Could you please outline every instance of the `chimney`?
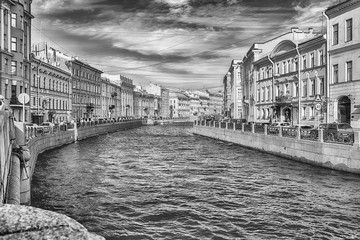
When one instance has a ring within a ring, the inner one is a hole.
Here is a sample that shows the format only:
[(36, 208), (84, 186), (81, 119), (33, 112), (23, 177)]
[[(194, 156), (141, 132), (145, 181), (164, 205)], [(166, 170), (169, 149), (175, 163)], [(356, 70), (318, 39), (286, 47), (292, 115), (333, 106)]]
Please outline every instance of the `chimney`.
[(297, 27), (292, 27), (291, 30), (291, 32), (296, 33), (294, 32), (298, 32), (299, 28)]

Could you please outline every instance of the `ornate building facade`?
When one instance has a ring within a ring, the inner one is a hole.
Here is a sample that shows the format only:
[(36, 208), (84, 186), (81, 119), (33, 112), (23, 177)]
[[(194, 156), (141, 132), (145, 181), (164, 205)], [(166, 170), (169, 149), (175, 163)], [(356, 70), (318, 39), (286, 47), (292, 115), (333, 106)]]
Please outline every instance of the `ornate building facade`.
[(18, 1), (2, 0), (0, 3), (0, 81), (0, 93), (5, 99), (5, 107), (11, 110), (17, 120), (24, 121), (30, 121), (30, 103), (26, 104), (25, 111), (23, 113), (23, 106), (18, 100), (19, 94), (24, 93), (30, 95), (30, 76), (31, 66), (30, 57), (31, 35), (31, 21), (33, 17), (31, 14), (31, 1)]

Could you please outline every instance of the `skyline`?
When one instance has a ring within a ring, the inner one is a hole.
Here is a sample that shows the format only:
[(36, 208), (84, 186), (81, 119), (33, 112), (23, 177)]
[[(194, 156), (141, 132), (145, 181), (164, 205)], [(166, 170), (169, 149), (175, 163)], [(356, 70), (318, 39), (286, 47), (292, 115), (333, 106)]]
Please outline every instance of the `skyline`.
[(327, 23), (321, 13), (339, 0), (318, 1), (312, 0), (277, 1), (273, 0), (126, 0), (119, 1), (113, 0), (62, 0), (34, 0), (32, 6), (32, 13), (35, 17), (32, 28), (32, 42), (37, 43), (43, 41), (64, 53), (74, 56), (103, 71), (107, 74), (119, 74), (129, 77), (139, 84), (155, 83), (169, 88), (198, 89), (208, 89), (221, 87), (223, 77), (226, 73), (233, 59), (242, 59), (244, 55), (253, 44), (262, 42), (289, 31), (293, 27), (297, 27), (301, 30), (312, 28), (317, 32), (323, 31)]

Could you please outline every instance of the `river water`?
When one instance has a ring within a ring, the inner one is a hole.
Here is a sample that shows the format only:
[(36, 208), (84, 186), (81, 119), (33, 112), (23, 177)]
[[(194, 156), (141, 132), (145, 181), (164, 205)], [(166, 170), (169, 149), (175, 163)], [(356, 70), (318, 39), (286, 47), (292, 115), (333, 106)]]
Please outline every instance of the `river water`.
[(40, 154), (32, 182), (32, 205), (38, 207), (65, 214), (77, 220), (90, 230), (108, 239), (360, 239), (360, 176), (320, 168), (255, 151), (235, 145), (190, 134), (189, 127), (169, 125), (137, 128), (88, 139)]

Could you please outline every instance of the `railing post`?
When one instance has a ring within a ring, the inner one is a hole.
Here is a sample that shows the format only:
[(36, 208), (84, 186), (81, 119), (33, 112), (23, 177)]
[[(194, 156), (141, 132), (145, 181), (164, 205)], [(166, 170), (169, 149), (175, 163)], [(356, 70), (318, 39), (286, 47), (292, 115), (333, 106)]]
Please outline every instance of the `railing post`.
[(216, 121), (214, 119), (213, 124), (214, 129), (216, 126)]
[(318, 132), (318, 141), (320, 142), (324, 142), (324, 129), (319, 129)]
[(282, 126), (279, 126), (279, 136), (282, 137)]
[(236, 123), (233, 123), (233, 130), (236, 131)]
[(245, 130), (245, 123), (242, 123), (242, 127), (241, 131), (244, 132)]
[(252, 123), (251, 126), (251, 132), (254, 133), (255, 133), (255, 123)]
[(297, 134), (296, 133), (297, 139), (301, 139), (301, 128), (299, 127), (296, 128)]
[(264, 125), (264, 135), (268, 135), (268, 124), (264, 124), (263, 127)]
[(358, 131), (354, 131), (354, 141), (353, 145), (355, 146), (359, 146), (360, 144), (360, 132)]
[(219, 122), (219, 127), (221, 130), (221, 122)]
[(226, 129), (228, 129), (228, 122), (226, 122)]

